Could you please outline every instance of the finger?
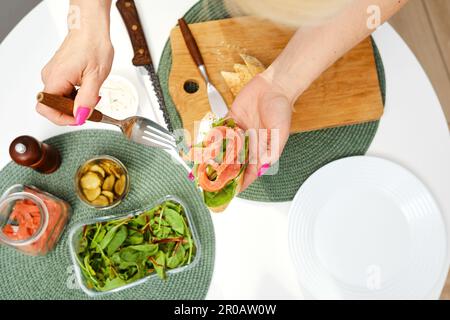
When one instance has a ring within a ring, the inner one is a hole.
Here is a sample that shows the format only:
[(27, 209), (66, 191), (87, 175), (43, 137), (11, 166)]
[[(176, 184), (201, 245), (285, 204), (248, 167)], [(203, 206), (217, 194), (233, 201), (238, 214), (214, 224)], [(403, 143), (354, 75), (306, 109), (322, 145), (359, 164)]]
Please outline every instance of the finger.
[(97, 76), (93, 75), (87, 75), (83, 80), (81, 85), (76, 96), (74, 106), (74, 111), (75, 121), (76, 125), (82, 125), (88, 119), (99, 100), (99, 93), (102, 82)]
[[(48, 119), (52, 122), (56, 124), (61, 126), (70, 125), (74, 123), (74, 119), (72, 116), (64, 114), (45, 105), (40, 103), (38, 103), (35, 108), (37, 112)], [(44, 92), (59, 95), (67, 95), (72, 91), (74, 87), (69, 81), (61, 80), (65, 78), (61, 77), (54, 76), (47, 79), (44, 88)]]
[(278, 158), (275, 152), (270, 152), (270, 145), (268, 145), (268, 141), (270, 140), (267, 136), (267, 130), (259, 130), (261, 131), (258, 135), (259, 139), (256, 142), (257, 146), (256, 151), (252, 151), (252, 154), (249, 155), (249, 164), (244, 174), (244, 181), (242, 187), (242, 191), (244, 190), (258, 178), (266, 173), (272, 164), (276, 162)]
[(240, 192), (244, 191), (250, 185), (258, 178), (258, 165), (254, 164), (249, 164), (244, 174), (244, 179)]
[(253, 130), (247, 130), (248, 138), (248, 148), (249, 152), (248, 159), (248, 165), (244, 174), (244, 180), (241, 189), (241, 191), (245, 190), (247, 187), (257, 179), (258, 167), (259, 162), (258, 161), (258, 135), (257, 131)]
[[(250, 163), (246, 171), (242, 189), (243, 191), (258, 178), (266, 173), (279, 159), (289, 137), (290, 111), (289, 101), (284, 97), (277, 95), (266, 99), (265, 103), (268, 108), (267, 112), (275, 110), (281, 114), (270, 116), (268, 123), (264, 123), (264, 126), (270, 129), (259, 129), (254, 135), (250, 135), (249, 159)], [(280, 117), (278, 121), (273, 120)]]
[(66, 126), (74, 124), (75, 120), (74, 117), (64, 114), (47, 106), (40, 103), (39, 102), (36, 106), (36, 111), (41, 115), (45, 117), (55, 124), (61, 126)]

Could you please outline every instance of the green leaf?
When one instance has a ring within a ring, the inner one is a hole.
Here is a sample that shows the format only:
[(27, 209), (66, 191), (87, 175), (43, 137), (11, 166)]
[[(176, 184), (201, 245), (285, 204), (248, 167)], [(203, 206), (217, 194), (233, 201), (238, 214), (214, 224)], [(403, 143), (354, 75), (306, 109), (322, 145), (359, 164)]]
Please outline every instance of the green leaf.
[(224, 119), (226, 118), (223, 118), (219, 119), (213, 123), (212, 122), (212, 127), (225, 126), (232, 128), (233, 128), (237, 125), (236, 124), (234, 120), (235, 119), (230, 118)]
[(91, 256), (87, 255), (84, 258), (84, 265), (87, 271), (93, 276), (97, 275), (96, 274), (95, 270), (92, 268), (89, 261), (90, 257)]
[(137, 251), (144, 252), (147, 254), (145, 255), (151, 256), (155, 255), (158, 251), (159, 246), (157, 245), (159, 244), (144, 244), (140, 245), (136, 245), (127, 247)]
[(182, 216), (179, 213), (172, 209), (166, 207), (164, 211), (164, 217), (171, 227), (171, 228), (180, 234), (184, 234), (184, 225)]
[(119, 265), (122, 260), (121, 260), (120, 256), (120, 252), (115, 252), (110, 258), (111, 262), (115, 265)]
[(106, 234), (107, 230), (105, 228), (101, 228), (101, 230), (97, 235), (92, 241), (91, 246), (91, 248), (95, 248), (97, 243), (100, 243), (102, 241)]
[(171, 269), (173, 269), (179, 266), (182, 262), (185, 256), (186, 252), (185, 248), (181, 245), (179, 245), (177, 249), (174, 251), (173, 255), (168, 258), (167, 263), (167, 267)]
[(181, 261), (178, 256), (172, 256), (168, 258), (167, 263), (167, 267), (171, 269), (173, 269), (177, 267), (181, 262)]
[(114, 237), (119, 227), (127, 222), (125, 219), (118, 224), (110, 228), (108, 232), (107, 232), (105, 236), (100, 243), (100, 247), (101, 249), (105, 249)]
[(127, 284), (126, 281), (125, 281), (119, 277), (117, 277), (113, 279), (107, 279), (104, 286), (100, 289), (103, 291), (109, 291), (125, 285)]
[(144, 226), (147, 222), (146, 217), (142, 214), (133, 219), (133, 221), (137, 224), (141, 226)]
[(178, 212), (179, 213), (180, 213), (182, 209), (181, 210), (181, 205), (177, 203), (175, 203), (171, 201), (167, 201), (165, 204), (166, 207), (174, 210)]
[(118, 231), (108, 245), (106, 251), (108, 256), (111, 256), (123, 243), (126, 239), (128, 234), (127, 228), (126, 227), (122, 225), (119, 229)]
[(81, 236), (79, 242), (77, 253), (80, 254), (84, 252), (87, 248), (88, 246), (88, 242), (87, 238)]
[(125, 261), (128, 262), (135, 262), (135, 263), (140, 260), (141, 256), (141, 252), (133, 249), (134, 248), (128, 247), (124, 248), (120, 251), (120, 258)]
[(154, 207), (154, 208), (143, 213), (143, 216), (147, 216), (149, 219), (149, 220), (153, 218), (156, 211), (160, 210), (161, 208), (161, 206), (156, 206), (158, 207)]
[(233, 180), (226, 186), (221, 190), (217, 192), (210, 192), (204, 191), (203, 193), (204, 197), (204, 201), (207, 206), (211, 208), (218, 207), (228, 203), (232, 200), (235, 195), (237, 184), (236, 180)]
[(165, 268), (166, 264), (166, 256), (163, 251), (158, 251), (158, 252), (155, 257), (155, 259), (156, 263), (154, 263), (154, 267), (156, 272), (162, 280), (166, 278)]
[(160, 249), (165, 252), (168, 256), (171, 256), (173, 252), (174, 248), (176, 244), (176, 242), (170, 242), (168, 243), (160, 245)]
[(168, 238), (172, 230), (171, 228), (164, 226), (159, 227), (161, 228), (156, 227), (157, 230), (155, 232), (156, 237), (160, 239)]
[(143, 243), (144, 239), (144, 237), (142, 233), (135, 231), (131, 231), (129, 234), (128, 238), (126, 239), (126, 243), (131, 245), (135, 245)]

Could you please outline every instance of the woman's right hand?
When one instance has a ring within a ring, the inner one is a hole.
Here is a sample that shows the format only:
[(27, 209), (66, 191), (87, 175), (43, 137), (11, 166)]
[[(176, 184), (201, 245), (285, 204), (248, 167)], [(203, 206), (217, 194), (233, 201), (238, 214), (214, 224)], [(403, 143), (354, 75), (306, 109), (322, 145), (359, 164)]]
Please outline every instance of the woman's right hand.
[(61, 46), (54, 56), (42, 70), (42, 80), (44, 84), (44, 91), (50, 93), (63, 96), (70, 96), (75, 86), (80, 86), (75, 100), (73, 116), (69, 116), (48, 107), (42, 104), (38, 103), (36, 107), (36, 111), (57, 125), (82, 125), (90, 115), (100, 99), (99, 94), (100, 87), (110, 72), (113, 60), (114, 52), (108, 32), (102, 32), (97, 29), (82, 28), (77, 30), (71, 30)]

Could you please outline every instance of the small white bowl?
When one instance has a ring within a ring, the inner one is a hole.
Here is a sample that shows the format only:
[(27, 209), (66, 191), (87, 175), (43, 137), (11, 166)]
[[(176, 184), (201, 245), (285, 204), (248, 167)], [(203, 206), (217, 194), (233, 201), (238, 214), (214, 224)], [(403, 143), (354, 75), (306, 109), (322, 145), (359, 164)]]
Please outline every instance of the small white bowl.
[(100, 90), (100, 96), (102, 97), (97, 106), (96, 109), (108, 116), (120, 120), (136, 115), (138, 110), (139, 100), (137, 89), (130, 80), (120, 75), (112, 74), (104, 82)]

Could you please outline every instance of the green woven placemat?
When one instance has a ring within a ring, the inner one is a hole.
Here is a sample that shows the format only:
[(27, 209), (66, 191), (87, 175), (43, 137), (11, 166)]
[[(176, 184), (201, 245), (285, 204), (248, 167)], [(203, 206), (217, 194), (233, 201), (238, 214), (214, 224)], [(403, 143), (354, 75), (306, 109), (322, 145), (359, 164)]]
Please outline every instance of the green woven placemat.
[[(279, 161), (278, 173), (274, 175), (265, 175), (253, 183), (249, 188), (238, 196), (250, 200), (275, 202), (292, 200), (302, 183), (315, 171), (326, 164), (339, 158), (365, 154), (373, 139), (378, 127), (378, 121), (368, 123), (296, 134), (291, 135)], [(172, 129), (184, 128), (168, 89), (168, 82), (172, 61), (170, 42), (168, 40), (162, 54), (158, 70), (164, 93), (166, 104), (165, 116)], [(191, 23), (228, 18), (230, 17), (222, 2), (218, 0), (201, 0), (188, 11), (184, 17), (187, 22)], [(383, 66), (378, 50), (374, 42), (374, 51), (383, 102), (385, 98), (385, 80)]]
[[(207, 294), (214, 266), (215, 238), (210, 214), (192, 183), (186, 178), (186, 172), (180, 165), (176, 165), (167, 154), (158, 149), (145, 147), (126, 141), (120, 133), (103, 130), (84, 130), (53, 137), (47, 141), (60, 150), (63, 160), (61, 168), (54, 174), (44, 175), (12, 163), (7, 165), (0, 173), (0, 192), (2, 193), (10, 186), (18, 183), (34, 185), (68, 201), (72, 206), (74, 213), (67, 228), (55, 250), (43, 257), (32, 257), (26, 256), (8, 247), (0, 246), (0, 299), (89, 299), (77, 286), (69, 254), (68, 239), (68, 231), (74, 223), (102, 215), (123, 214), (133, 209), (139, 209), (168, 194), (175, 195), (184, 201), (191, 211), (201, 244), (201, 254), (199, 263), (190, 270), (182, 273), (169, 275), (168, 281), (153, 279), (141, 285), (113, 294), (101, 297), (106, 299), (203, 299)], [(76, 199), (73, 180), (76, 169), (84, 161), (94, 156), (103, 154), (114, 156), (121, 160), (129, 170), (131, 185), (130, 193), (118, 207), (104, 212), (92, 210)]]

